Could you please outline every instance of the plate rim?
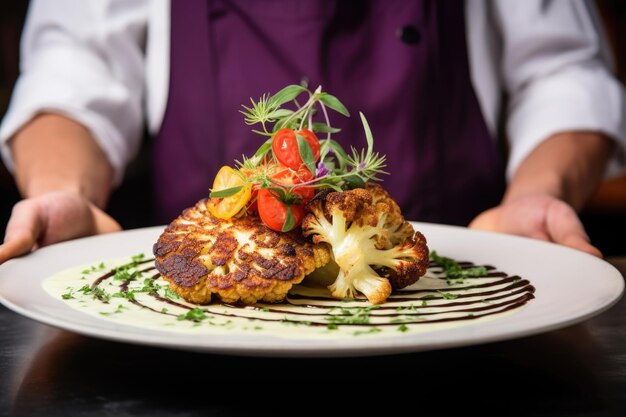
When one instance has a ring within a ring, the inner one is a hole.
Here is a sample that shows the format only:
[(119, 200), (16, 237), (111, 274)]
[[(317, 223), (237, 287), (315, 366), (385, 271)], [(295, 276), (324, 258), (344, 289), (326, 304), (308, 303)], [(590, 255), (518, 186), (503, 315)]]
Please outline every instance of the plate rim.
[[(40, 323), (87, 336), (113, 341), (190, 351), (247, 356), (280, 357), (327, 357), (368, 356), (414, 352), (483, 344), (520, 338), (556, 330), (587, 320), (608, 310), (620, 300), (624, 292), (624, 280), (620, 272), (606, 261), (561, 245), (523, 237), (470, 229), (460, 226), (421, 222), (411, 222), (418, 231), (429, 229), (431, 233), (467, 233), (487, 239), (501, 239), (521, 245), (529, 245), (569, 254), (603, 266), (612, 276), (614, 293), (599, 305), (555, 322), (532, 326), (528, 325), (502, 332), (488, 332), (481, 334), (480, 327), (493, 321), (484, 322), (466, 323), (459, 327), (437, 330), (428, 333), (439, 333), (439, 337), (430, 338), (428, 344), (420, 344), (417, 340), (425, 333), (401, 334), (379, 338), (374, 337), (346, 339), (334, 343), (332, 339), (292, 339), (265, 335), (261, 337), (249, 333), (244, 335), (239, 334), (228, 337), (221, 333), (217, 339), (208, 342), (204, 335), (176, 333), (155, 329), (145, 329), (128, 325), (116, 325), (112, 322), (95, 318), (84, 321), (103, 324), (95, 327), (87, 324), (64, 323), (59, 319), (19, 305), (10, 300), (3, 292), (5, 282), (11, 279), (7, 272), (15, 268), (26, 267), (28, 262), (82, 244), (88, 246), (91, 241), (103, 244), (107, 241), (146, 234), (158, 234), (166, 226), (154, 226), (95, 236), (91, 236), (51, 245), (25, 256), (11, 260), (0, 266), (0, 303), (16, 313)], [(59, 301), (55, 306), (74, 314), (87, 315), (46, 294), (51, 301)], [(34, 279), (40, 286), (44, 279), (64, 268), (60, 269)], [(465, 333), (465, 338), (444, 337), (449, 333)], [(250, 340), (255, 340), (254, 346), (244, 343)], [(523, 310), (532, 308), (534, 299)], [(116, 256), (103, 256), (100, 260), (112, 258)], [(494, 321), (504, 321), (505, 316)], [(428, 233), (423, 232), (428, 241)], [(75, 263), (65, 268), (79, 265)], [(129, 257), (135, 253), (126, 253)]]

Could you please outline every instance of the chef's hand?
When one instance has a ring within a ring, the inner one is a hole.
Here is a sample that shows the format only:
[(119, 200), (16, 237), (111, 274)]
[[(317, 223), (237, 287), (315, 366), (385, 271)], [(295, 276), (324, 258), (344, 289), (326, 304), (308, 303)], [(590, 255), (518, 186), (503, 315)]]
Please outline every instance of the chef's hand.
[(111, 217), (79, 194), (71, 191), (54, 191), (20, 201), (14, 207), (9, 221), (7, 225), (4, 242), (0, 247), (0, 264), (12, 258), (28, 253), (36, 248), (67, 240), (90, 235), (112, 232), (121, 230), (120, 225)]
[(557, 243), (583, 251), (598, 257), (602, 257), (601, 253), (597, 248), (590, 244), (590, 240), (575, 210), (565, 202), (549, 195), (537, 194), (539, 195), (529, 195), (507, 201), (478, 215), (470, 224), (470, 228), (514, 234)]

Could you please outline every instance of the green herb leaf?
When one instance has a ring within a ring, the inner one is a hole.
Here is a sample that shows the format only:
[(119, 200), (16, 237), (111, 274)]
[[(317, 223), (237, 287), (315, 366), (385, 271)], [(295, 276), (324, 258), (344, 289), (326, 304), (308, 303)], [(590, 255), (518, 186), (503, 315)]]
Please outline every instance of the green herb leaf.
[(300, 156), (305, 165), (310, 172), (315, 175), (316, 171), (315, 166), (315, 157), (312, 150), (310, 145), (302, 135), (296, 134), (297, 142)]
[(327, 125), (328, 124), (317, 122), (316, 122), (312, 124), (312, 128), (313, 132), (332, 133), (337, 133), (341, 131), (341, 129), (332, 127)]
[(321, 152), (320, 150), (321, 155), (325, 155), (329, 152), (326, 149), (327, 146), (336, 156), (337, 160), (339, 164), (339, 169), (341, 172), (345, 171), (346, 163), (349, 159), (348, 155), (344, 149), (337, 141), (331, 139), (329, 140), (324, 140), (320, 141), (321, 145)]
[(111, 295), (109, 294), (101, 288), (96, 286), (92, 289), (94, 299), (97, 299), (103, 302), (108, 303), (111, 297)]
[(291, 230), (292, 230), (295, 225), (295, 220), (293, 214), (292, 209), (290, 205), (287, 205), (287, 210), (285, 222), (281, 230), (283, 232), (287, 232)]
[[(272, 129), (272, 133), (274, 133), (278, 131), (280, 129), (284, 127), (288, 127), (288, 118), (282, 118), (278, 120), (277, 120)], [(294, 123), (289, 123), (290, 125), (294, 125), (295, 124), (295, 120)]]
[(291, 197), (285, 189), (281, 187), (275, 186), (270, 186), (268, 187), (264, 187), (266, 188), (270, 191), (271, 191), (274, 196), (275, 197), (279, 200), (284, 203), (290, 203), (290, 199)]
[(135, 300), (135, 291), (121, 291), (111, 295), (112, 297), (119, 298), (124, 298), (128, 300)]
[[(273, 138), (269, 138), (260, 146), (252, 157), (244, 161), (252, 168), (256, 167), (262, 161), (264, 156), (271, 150)], [(247, 165), (245, 163), (239, 165)]]
[(179, 295), (168, 287), (166, 289), (165, 287), (164, 295), (165, 297), (173, 300), (177, 300), (181, 298)]
[(267, 115), (268, 119), (272, 119), (274, 120), (282, 118), (289, 116), (294, 113), (294, 111), (289, 109), (278, 109), (271, 112)]
[(349, 189), (362, 188), (366, 187), (365, 186), (365, 181), (359, 176), (355, 174), (355, 175), (346, 176), (345, 181)]
[(370, 155), (373, 151), (373, 136), (371, 130), (367, 121), (363, 113), (359, 112), (360, 117), (362, 122), (366, 137), (367, 145), (367, 154)]
[(206, 310), (205, 310), (201, 308), (193, 308), (186, 313), (178, 315), (177, 318), (179, 320), (188, 320), (196, 322), (199, 322), (211, 317), (206, 314)]
[(278, 107), (283, 104), (293, 100), (305, 90), (304, 86), (296, 85), (289, 85), (278, 92), (271, 97), (268, 102), (269, 107), (273, 108)]
[(236, 194), (242, 190), (244, 186), (235, 186), (237, 187), (233, 187), (221, 190), (216, 191), (212, 191), (209, 196), (212, 198), (222, 198), (231, 196)]
[(79, 291), (83, 293), (85, 295), (91, 294), (92, 290), (90, 286), (87, 284), (86, 284), (77, 291)]
[(320, 101), (325, 105), (330, 108), (338, 112), (347, 117), (350, 116), (349, 112), (345, 106), (334, 96), (327, 93), (320, 93), (318, 96)]

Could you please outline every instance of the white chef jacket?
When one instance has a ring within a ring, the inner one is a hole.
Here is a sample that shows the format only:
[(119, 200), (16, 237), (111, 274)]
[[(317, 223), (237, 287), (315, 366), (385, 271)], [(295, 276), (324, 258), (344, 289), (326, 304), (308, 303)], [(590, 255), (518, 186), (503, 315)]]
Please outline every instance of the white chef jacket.
[[(11, 171), (13, 167), (7, 141), (37, 113), (48, 111), (66, 115), (85, 125), (105, 152), (115, 170), (117, 184), (121, 181), (125, 167), (138, 151), (145, 120), (151, 133), (158, 132), (165, 110), (168, 92), (170, 4), (169, 0), (32, 0), (21, 43), (21, 74), (17, 82), (9, 108), (0, 125), (0, 149), (5, 163)], [(603, 132), (619, 142), (606, 176), (619, 172), (625, 165), (626, 145), (625, 94), (622, 86), (613, 75), (611, 57), (601, 31), (593, 4), (580, 0), (466, 0), (466, 23), (471, 77), (484, 117), (494, 139), (503, 91), (509, 95), (505, 130), (510, 144), (507, 177), (511, 176), (524, 158), (540, 143), (554, 133), (571, 130), (586, 130)]]

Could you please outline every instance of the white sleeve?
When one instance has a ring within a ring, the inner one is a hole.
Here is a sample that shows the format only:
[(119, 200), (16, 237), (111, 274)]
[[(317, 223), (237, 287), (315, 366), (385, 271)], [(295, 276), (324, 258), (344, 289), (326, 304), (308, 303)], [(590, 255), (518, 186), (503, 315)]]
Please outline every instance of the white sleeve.
[(12, 169), (11, 156), (7, 141), (38, 112), (49, 111), (65, 115), (81, 123), (88, 128), (106, 154), (115, 170), (115, 183), (120, 182), (127, 163), (138, 151), (143, 129), (144, 50), (147, 19), (146, 0), (32, 0), (21, 41), (20, 76), (16, 84), (9, 108), (0, 127), (0, 144), (3, 158), (8, 168)]
[(607, 172), (608, 176), (616, 174), (623, 168), (626, 151), (626, 101), (623, 87), (613, 75), (611, 58), (593, 5), (582, 0), (561, 1), (557, 0), (527, 0), (523, 1), (500, 1), (494, 3), (494, 16), (502, 35), (502, 81), (510, 96), (507, 133), (512, 145), (507, 173), (510, 178), (521, 162), (539, 143), (555, 133), (574, 130), (585, 130), (602, 132), (614, 139), (618, 144), (615, 155)]

